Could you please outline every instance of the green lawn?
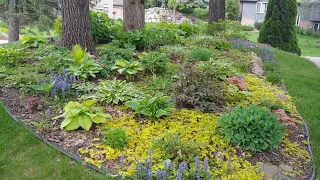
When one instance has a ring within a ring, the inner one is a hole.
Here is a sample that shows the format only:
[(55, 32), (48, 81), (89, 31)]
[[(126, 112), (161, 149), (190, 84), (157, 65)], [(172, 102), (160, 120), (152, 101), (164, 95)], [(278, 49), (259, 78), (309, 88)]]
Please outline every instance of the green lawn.
[[(298, 35), (298, 41), (299, 47), (300, 47), (302, 52), (302, 56), (320, 56), (320, 45), (316, 45), (316, 41), (320, 39), (318, 39), (314, 37), (306, 36), (302, 35)], [(257, 42), (258, 36), (259, 36), (259, 32), (250, 32), (249, 35), (249, 40), (253, 42)]]
[(45, 144), (24, 129), (22, 125), (17, 123), (10, 118), (3, 108), (3, 106), (0, 102), (0, 179), (37, 179), (57, 179), (61, 180), (68, 179), (106, 179), (107, 177), (97, 173), (90, 171), (84, 166), (78, 163), (71, 161), (71, 159)]
[[(316, 67), (316, 65), (308, 60), (286, 52), (276, 50), (276, 58), (279, 64), (282, 75), (285, 83), (290, 95), (293, 96), (294, 100), (301, 115), (306, 120), (310, 130), (312, 147), (316, 162), (316, 167), (320, 169), (320, 130), (319, 132), (320, 124), (320, 95), (319, 91), (320, 83), (320, 69)], [(319, 170), (318, 172), (318, 176), (320, 176)]]

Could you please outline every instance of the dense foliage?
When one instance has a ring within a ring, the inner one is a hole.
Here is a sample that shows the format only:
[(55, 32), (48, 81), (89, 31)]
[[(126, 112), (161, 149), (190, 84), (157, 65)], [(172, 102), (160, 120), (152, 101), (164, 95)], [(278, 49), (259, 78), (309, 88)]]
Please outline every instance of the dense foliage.
[(268, 150), (276, 148), (281, 141), (284, 135), (283, 126), (277, 119), (277, 115), (273, 114), (270, 114), (270, 111), (255, 105), (251, 105), (247, 108), (243, 108), (237, 107), (232, 110), (232, 112), (225, 114), (218, 118), (219, 122), (223, 129), (222, 130), (227, 140), (244, 149), (246, 149), (259, 152), (264, 150)]
[(265, 19), (263, 24), (260, 30), (258, 41), (261, 43), (269, 44), (279, 49), (301, 55), (301, 51), (298, 45), (297, 32), (296, 26), (297, 6), (297, 1), (293, 0), (288, 2), (285, 0), (276, 1), (276, 0), (269, 1)]

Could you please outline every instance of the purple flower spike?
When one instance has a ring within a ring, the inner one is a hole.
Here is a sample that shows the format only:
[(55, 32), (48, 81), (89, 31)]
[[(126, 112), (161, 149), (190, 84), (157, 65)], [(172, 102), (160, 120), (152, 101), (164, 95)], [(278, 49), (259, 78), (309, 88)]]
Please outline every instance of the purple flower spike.
[(196, 156), (195, 161), (195, 168), (196, 178), (197, 180), (201, 180), (200, 173), (201, 170), (200, 163), (198, 156)]

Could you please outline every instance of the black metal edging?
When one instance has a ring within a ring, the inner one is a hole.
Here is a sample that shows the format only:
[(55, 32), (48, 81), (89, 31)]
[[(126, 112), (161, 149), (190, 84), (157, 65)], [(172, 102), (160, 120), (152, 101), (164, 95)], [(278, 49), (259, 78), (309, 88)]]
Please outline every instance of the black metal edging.
[[(90, 169), (102, 174), (113, 177), (118, 177), (117, 175), (113, 175), (108, 172), (107, 170), (100, 168), (97, 167), (90, 164), (86, 163), (80, 158), (64, 150), (58, 146), (41, 137), (40, 135), (36, 133), (24, 123), (16, 118), (13, 114), (9, 111), (8, 110), (4, 104), (5, 103), (2, 103), (4, 108), (9, 115), (10, 115), (12, 119), (18, 123), (21, 123), (25, 129), (32, 134), (42, 141), (46, 143), (46, 144), (64, 154), (75, 161), (79, 163), (83, 164)], [(316, 169), (314, 160), (314, 156), (312, 150), (310, 139), (310, 136), (308, 126), (306, 122), (299, 113), (300, 119), (301, 119), (303, 123), (307, 134), (308, 150), (311, 156), (312, 160), (313, 167), (312, 168), (312, 174), (310, 178), (310, 180), (315, 180), (316, 178)]]
[(35, 136), (40, 140), (44, 142), (51, 147), (57, 150), (61, 153), (67, 156), (73, 160), (83, 165), (92, 170), (105, 175), (108, 177), (113, 177), (115, 178), (119, 176), (115, 175), (114, 175), (110, 173), (105, 169), (96, 167), (96, 166), (90, 164), (85, 162), (80, 158), (64, 150), (58, 146), (41, 137), (40, 135), (35, 132), (30, 128), (22, 121), (17, 119), (7, 108), (3, 102), (2, 104), (3, 106), (6, 111), (13, 120), (18, 123), (23, 125), (24, 128), (29, 132)]
[(309, 131), (308, 126), (305, 120), (304, 120), (300, 114), (299, 113), (300, 119), (301, 119), (303, 123), (307, 134), (308, 150), (311, 156), (312, 160), (312, 166), (313, 164), (312, 170), (312, 174), (310, 178), (310, 180), (315, 180), (316, 178), (316, 169), (315, 165), (314, 156), (312, 150), (311, 144)]

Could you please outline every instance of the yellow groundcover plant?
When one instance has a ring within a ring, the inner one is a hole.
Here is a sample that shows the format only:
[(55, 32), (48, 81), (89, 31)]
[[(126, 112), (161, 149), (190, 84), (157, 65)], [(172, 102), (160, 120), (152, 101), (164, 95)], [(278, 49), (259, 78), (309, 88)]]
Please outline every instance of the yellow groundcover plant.
[(105, 126), (105, 129), (118, 128), (123, 128), (131, 139), (122, 153), (119, 149), (113, 149), (110, 147), (101, 143), (93, 144), (91, 148), (84, 149), (80, 149), (80, 153), (87, 156), (86, 161), (95, 165), (101, 166), (101, 155), (107, 159), (105, 160), (114, 160), (119, 158), (124, 153), (126, 169), (124, 174), (127, 175), (133, 174), (136, 168), (137, 162), (142, 162), (148, 158), (148, 150), (152, 148), (153, 166), (153, 170), (159, 170), (164, 168), (163, 161), (166, 155), (164, 151), (158, 149), (153, 147), (154, 140), (160, 136), (162, 136), (166, 133), (180, 133), (180, 136), (185, 140), (189, 140), (196, 141), (199, 145), (199, 158), (203, 160), (205, 159), (209, 160), (210, 164), (211, 177), (217, 177), (223, 179), (236, 179), (240, 180), (255, 179), (262, 179), (262, 174), (259, 173), (257, 166), (252, 166), (249, 162), (244, 159), (247, 157), (238, 157), (234, 148), (224, 140), (224, 138), (218, 131), (216, 115), (212, 114), (204, 114), (200, 112), (185, 110), (171, 112), (173, 113), (165, 119), (161, 119), (157, 121), (147, 120), (139, 121), (131, 117), (125, 117), (108, 121)]

